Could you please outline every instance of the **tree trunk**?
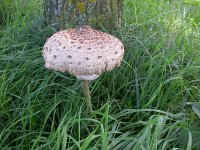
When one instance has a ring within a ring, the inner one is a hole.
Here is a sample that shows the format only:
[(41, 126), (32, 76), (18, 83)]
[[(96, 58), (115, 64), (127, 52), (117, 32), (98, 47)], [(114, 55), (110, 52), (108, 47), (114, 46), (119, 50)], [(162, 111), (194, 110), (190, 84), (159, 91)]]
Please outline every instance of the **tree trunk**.
[(44, 8), (45, 21), (47, 25), (53, 25), (59, 29), (64, 29), (70, 26), (71, 27), (77, 27), (84, 24), (87, 24), (94, 27), (99, 28), (103, 27), (108, 29), (115, 28), (115, 29), (122, 26), (123, 21), (122, 16), (123, 18), (123, 0), (43, 0)]

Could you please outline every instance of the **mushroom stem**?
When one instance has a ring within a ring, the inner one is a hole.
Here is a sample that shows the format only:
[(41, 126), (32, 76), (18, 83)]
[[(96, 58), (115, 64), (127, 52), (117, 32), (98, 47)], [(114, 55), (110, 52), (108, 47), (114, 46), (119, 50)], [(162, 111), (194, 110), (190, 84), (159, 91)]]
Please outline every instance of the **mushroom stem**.
[(90, 113), (92, 113), (93, 109), (92, 108), (91, 97), (89, 88), (89, 84), (88, 80), (83, 80), (81, 81), (82, 83), (82, 87), (83, 93), (86, 99), (87, 105), (87, 107)]

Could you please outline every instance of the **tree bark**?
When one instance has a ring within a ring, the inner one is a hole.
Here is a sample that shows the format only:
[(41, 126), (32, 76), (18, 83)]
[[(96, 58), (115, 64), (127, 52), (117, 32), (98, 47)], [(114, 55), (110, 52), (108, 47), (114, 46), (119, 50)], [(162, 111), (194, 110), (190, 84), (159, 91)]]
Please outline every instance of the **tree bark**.
[(109, 29), (118, 28), (122, 26), (123, 22), (123, 0), (43, 0), (44, 11), (45, 19), (45, 23), (48, 25), (53, 25), (58, 28), (60, 29), (64, 29), (68, 27), (75, 27), (85, 24), (89, 25), (93, 27), (99, 28), (103, 27)]

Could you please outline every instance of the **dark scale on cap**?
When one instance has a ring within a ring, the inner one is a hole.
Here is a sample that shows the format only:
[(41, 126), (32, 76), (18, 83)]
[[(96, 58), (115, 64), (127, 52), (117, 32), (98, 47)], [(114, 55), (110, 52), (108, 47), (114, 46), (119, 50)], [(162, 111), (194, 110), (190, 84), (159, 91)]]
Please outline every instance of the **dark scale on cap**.
[(88, 56), (87, 58), (86, 56), (86, 60), (89, 60)]
[(72, 40), (76, 40), (78, 39), (73, 37)]
[(99, 59), (100, 59), (103, 57), (101, 56), (96, 57)]
[(73, 57), (71, 55), (67, 55), (69, 56), (67, 57), (71, 59)]
[(53, 55), (54, 59), (56, 59), (58, 57), (55, 55)]
[(103, 42), (98, 42), (97, 45), (101, 45), (102, 43)]

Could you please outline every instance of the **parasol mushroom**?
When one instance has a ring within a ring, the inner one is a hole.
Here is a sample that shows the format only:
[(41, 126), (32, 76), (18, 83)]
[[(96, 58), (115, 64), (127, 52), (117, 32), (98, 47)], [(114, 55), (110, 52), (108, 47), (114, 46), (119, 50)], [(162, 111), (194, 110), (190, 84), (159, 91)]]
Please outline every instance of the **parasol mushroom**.
[(77, 29), (69, 29), (57, 32), (50, 37), (46, 42), (43, 48), (43, 55), (45, 62), (45, 67), (56, 71), (67, 72), (74, 75), (79, 79), (82, 80), (82, 86), (83, 92), (87, 100), (87, 105), (90, 111), (92, 111), (92, 108), (90, 92), (88, 84), (88, 81), (98, 79), (99, 75), (106, 71), (110, 71), (114, 68), (120, 66), (124, 53), (124, 47), (120, 40), (113, 36), (103, 32), (92, 29), (89, 25), (83, 25)]

